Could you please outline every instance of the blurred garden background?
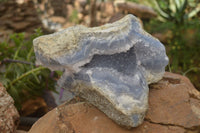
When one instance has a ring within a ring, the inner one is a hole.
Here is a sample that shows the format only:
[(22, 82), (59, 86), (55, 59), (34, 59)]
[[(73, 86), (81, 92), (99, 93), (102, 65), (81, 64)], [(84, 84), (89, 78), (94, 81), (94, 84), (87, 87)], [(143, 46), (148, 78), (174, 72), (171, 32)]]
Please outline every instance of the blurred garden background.
[(165, 70), (187, 76), (192, 82), (196, 88), (200, 91), (200, 0), (0, 0), (0, 83), (2, 83), (8, 92), (13, 97), (16, 106), (19, 111), (21, 116), (33, 116), (40, 117), (53, 107), (47, 104), (49, 91), (55, 91), (56, 81), (62, 73), (58, 71), (52, 72), (46, 68), (35, 65), (35, 58), (32, 44), (32, 40), (38, 36), (51, 33), (79, 24), (89, 27), (93, 27), (116, 21), (128, 14), (132, 14), (138, 17), (145, 30), (161, 41), (165, 45), (170, 61), (169, 65), (168, 65)]

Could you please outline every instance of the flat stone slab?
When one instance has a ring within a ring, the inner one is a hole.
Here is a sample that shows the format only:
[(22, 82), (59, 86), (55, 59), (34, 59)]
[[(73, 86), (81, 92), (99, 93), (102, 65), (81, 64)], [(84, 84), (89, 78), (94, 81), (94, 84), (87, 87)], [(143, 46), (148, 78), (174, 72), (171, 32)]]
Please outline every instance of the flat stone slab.
[(148, 93), (149, 91), (148, 84), (156, 82), (161, 79), (165, 71), (165, 67), (168, 63), (168, 58), (166, 55), (165, 48), (159, 41), (143, 30), (137, 18), (132, 15), (128, 15), (116, 22), (93, 28), (87, 28), (83, 26), (77, 26), (71, 27), (65, 30), (48, 35), (42, 36), (37, 38), (33, 41), (37, 62), (53, 70), (63, 70), (64, 73), (58, 82), (59, 88), (64, 88), (67, 93), (71, 92), (87, 100), (103, 112), (110, 118), (122, 126), (131, 127), (135, 127), (142, 123), (146, 112), (148, 108)]

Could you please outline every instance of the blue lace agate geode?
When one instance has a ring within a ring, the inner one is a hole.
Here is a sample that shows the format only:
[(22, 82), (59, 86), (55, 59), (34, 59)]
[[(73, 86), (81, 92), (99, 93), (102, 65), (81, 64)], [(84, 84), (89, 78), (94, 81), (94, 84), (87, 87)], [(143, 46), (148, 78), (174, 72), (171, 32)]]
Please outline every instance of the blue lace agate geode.
[(165, 48), (159, 41), (143, 30), (137, 18), (132, 15), (128, 15), (116, 22), (93, 28), (87, 28), (83, 26), (76, 26), (68, 28), (62, 31), (36, 38), (33, 42), (36, 56), (38, 63), (54, 70), (64, 70), (64, 73), (58, 82), (59, 86), (82, 97), (91, 103), (103, 112), (110, 118), (119, 124), (128, 127), (135, 127), (142, 123), (143, 119), (148, 108), (148, 93), (149, 91), (148, 84), (155, 82), (161, 79), (165, 71), (165, 67), (168, 63), (168, 58), (166, 54)]

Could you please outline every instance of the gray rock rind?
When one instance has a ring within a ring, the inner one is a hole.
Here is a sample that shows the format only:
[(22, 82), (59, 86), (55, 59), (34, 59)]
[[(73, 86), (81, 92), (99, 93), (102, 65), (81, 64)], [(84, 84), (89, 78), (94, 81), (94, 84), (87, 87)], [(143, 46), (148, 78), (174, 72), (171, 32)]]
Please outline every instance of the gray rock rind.
[(161, 79), (165, 71), (165, 67), (168, 63), (168, 58), (166, 55), (165, 48), (159, 41), (143, 30), (137, 18), (132, 15), (127, 15), (126, 17), (114, 23), (92, 28), (87, 28), (83, 26), (77, 26), (71, 27), (65, 30), (48, 35), (42, 36), (37, 38), (33, 41), (37, 62), (54, 70), (64, 70), (64, 73), (58, 82), (59, 86), (68, 90), (84, 98), (97, 107), (109, 117), (119, 124), (128, 127), (135, 127), (142, 123), (145, 113), (148, 108), (148, 93), (149, 91), (148, 84), (155, 82)]

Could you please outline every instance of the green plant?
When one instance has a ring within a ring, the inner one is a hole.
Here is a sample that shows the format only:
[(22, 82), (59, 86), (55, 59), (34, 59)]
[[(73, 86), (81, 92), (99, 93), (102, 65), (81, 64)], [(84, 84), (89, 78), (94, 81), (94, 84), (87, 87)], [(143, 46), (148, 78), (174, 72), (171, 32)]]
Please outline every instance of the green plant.
[(200, 10), (200, 3), (196, 0), (145, 0), (145, 2), (156, 10), (158, 14), (159, 14), (158, 19), (165, 22), (167, 21), (171, 21), (177, 24), (178, 25), (182, 24), (189, 21), (192, 18), (197, 15), (197, 14)]
[(0, 0), (0, 4), (2, 2), (7, 2), (9, 0)]
[(126, 0), (129, 1), (139, 3), (140, 3), (140, 0)]
[(72, 13), (69, 17), (69, 21), (73, 23), (78, 24), (79, 22), (78, 16), (78, 12), (75, 8), (72, 12)]
[[(194, 21), (191, 21), (189, 24), (188, 23), (181, 26), (172, 28), (173, 37), (169, 40), (168, 39), (168, 43), (170, 47), (169, 56), (171, 57), (172, 69), (172, 70), (182, 72), (180, 73), (184, 73), (190, 69), (194, 67), (199, 67), (200, 65), (199, 53), (200, 47), (199, 40), (200, 42), (200, 36), (198, 33), (200, 32), (200, 28), (198, 28), (199, 24), (198, 20)], [(190, 24), (192, 22), (194, 23)]]
[(32, 35), (29, 40), (25, 39), (25, 38), (23, 33), (14, 34), (10, 36), (10, 40), (9, 41), (0, 43), (0, 50), (1, 48), (0, 55), (0, 82), (4, 85), (8, 92), (13, 98), (16, 106), (19, 110), (23, 101), (33, 97), (33, 96), (37, 96), (42, 94), (44, 89), (47, 89), (54, 90), (54, 84), (55, 82), (53, 78), (50, 78), (50, 70), (40, 66), (37, 66), (33, 63), (35, 62), (35, 58), (33, 49), (32, 40), (36, 37), (40, 36), (42, 33), (40, 29), (37, 29), (35, 34)]

